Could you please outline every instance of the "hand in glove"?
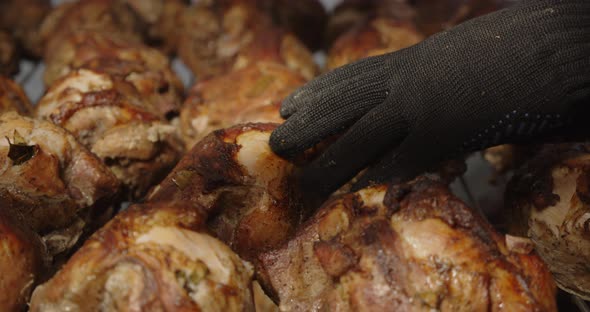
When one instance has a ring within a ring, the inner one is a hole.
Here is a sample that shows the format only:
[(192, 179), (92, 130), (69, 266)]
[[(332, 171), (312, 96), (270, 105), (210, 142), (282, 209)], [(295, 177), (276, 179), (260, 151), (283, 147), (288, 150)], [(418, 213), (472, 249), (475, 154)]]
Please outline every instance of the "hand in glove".
[(349, 180), (365, 167), (370, 167), (359, 180), (358, 186), (391, 179), (403, 180), (411, 178), (448, 157), (504, 143), (524, 141), (545, 136), (576, 121), (576, 113), (590, 97), (590, 0), (531, 0), (464, 23), (448, 31), (437, 34), (417, 45), (397, 52), (365, 59), (337, 69), (317, 78), (293, 93), (282, 104), (281, 115), (288, 120), (272, 134), (270, 142), (272, 149), (279, 155), (290, 157), (303, 151), (329, 136), (342, 133), (341, 137), (303, 171), (303, 184), (316, 190), (331, 192)]

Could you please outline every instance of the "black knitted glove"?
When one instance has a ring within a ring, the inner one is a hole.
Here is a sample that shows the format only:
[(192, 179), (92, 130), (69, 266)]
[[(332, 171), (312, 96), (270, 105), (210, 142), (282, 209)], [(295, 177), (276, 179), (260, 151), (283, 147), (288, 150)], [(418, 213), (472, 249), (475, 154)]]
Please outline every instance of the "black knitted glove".
[(518, 142), (542, 137), (577, 122), (581, 109), (587, 107), (590, 91), (590, 0), (530, 0), (462, 24), (448, 31), (433, 36), (419, 44), (397, 52), (370, 58), (342, 67), (317, 78), (296, 91), (285, 100), (281, 108), (281, 115), (288, 120), (273, 133), (270, 140), (271, 148), (281, 156), (290, 157), (303, 151), (329, 136), (342, 133), (341, 137), (303, 171), (304, 185), (329, 193), (349, 180), (363, 168), (370, 167), (358, 182), (359, 186), (390, 179), (408, 179), (449, 157), (503, 143)]

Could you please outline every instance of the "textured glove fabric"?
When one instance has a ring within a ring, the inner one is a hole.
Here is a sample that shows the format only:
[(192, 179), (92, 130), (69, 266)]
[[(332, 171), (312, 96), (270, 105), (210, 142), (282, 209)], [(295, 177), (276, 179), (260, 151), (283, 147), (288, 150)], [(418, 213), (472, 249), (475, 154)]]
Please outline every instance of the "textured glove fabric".
[(332, 135), (341, 133), (341, 137), (303, 171), (303, 184), (314, 189), (329, 193), (349, 180), (364, 168), (369, 167), (359, 180), (358, 186), (390, 179), (405, 180), (423, 172), (448, 157), (500, 144), (543, 138), (580, 120), (577, 115), (587, 109), (590, 90), (590, 0), (528, 0), (503, 10), (469, 21), (431, 37), (419, 44), (397, 52), (361, 60), (318, 77), (289, 96), (282, 104), (281, 115), (288, 120), (271, 135), (271, 148), (281, 156), (292, 157)]

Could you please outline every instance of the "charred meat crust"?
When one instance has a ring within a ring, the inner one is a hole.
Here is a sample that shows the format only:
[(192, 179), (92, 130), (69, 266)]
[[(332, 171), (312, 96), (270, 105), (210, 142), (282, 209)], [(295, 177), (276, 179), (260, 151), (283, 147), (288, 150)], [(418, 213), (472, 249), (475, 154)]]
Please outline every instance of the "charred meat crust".
[(555, 310), (555, 286), (549, 273), (535, 254), (523, 254), (507, 249), (502, 236), (498, 234), (480, 217), (451, 194), (445, 184), (425, 178), (419, 178), (410, 183), (389, 187), (386, 192), (384, 186), (372, 188), (334, 198), (326, 203), (317, 214), (303, 225), (292, 240), (278, 249), (260, 255), (261, 267), (258, 274), (265, 287), (281, 305), (282, 310), (302, 310), (315, 308), (328, 310), (347, 309), (364, 310), (377, 308), (387, 310), (421, 310), (436, 309), (454, 311), (462, 309), (489, 309), (510, 310), (517, 307), (525, 309)]
[[(261, 251), (277, 246), (293, 234), (295, 227), (307, 215), (300, 203), (300, 195), (291, 187), (294, 167), (286, 161), (273, 154), (269, 149), (262, 146), (252, 151), (244, 151), (242, 144), (253, 146), (264, 143), (277, 124), (249, 123), (235, 126), (227, 129), (215, 131), (198, 143), (188, 152), (164, 181), (154, 189), (148, 198), (149, 202), (190, 204), (195, 202), (207, 216), (207, 223), (209, 230), (235, 250), (240, 256), (253, 261)], [(253, 161), (269, 168), (248, 167), (242, 160), (249, 162)], [(262, 178), (256, 175), (267, 176)]]

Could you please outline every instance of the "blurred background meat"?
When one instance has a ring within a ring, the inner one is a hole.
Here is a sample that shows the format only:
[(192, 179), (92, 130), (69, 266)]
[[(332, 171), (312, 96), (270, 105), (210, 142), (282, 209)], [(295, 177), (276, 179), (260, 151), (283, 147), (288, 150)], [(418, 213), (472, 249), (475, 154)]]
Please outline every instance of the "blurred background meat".
[(42, 45), (39, 31), (41, 24), (51, 8), (49, 0), (4, 0), (0, 2), (0, 29), (7, 31), (15, 38), (22, 52), (30, 57), (37, 58), (41, 56), (42, 50)]
[(325, 48), (330, 48), (336, 39), (345, 33), (351, 30), (367, 24), (371, 19), (382, 18), (403, 23), (411, 23), (415, 16), (415, 9), (405, 0), (344, 0), (336, 7), (330, 16), (325, 29)]
[(84, 1), (65, 2), (54, 8), (44, 20), (40, 30), (41, 41), (44, 51), (51, 51), (55, 49), (59, 46), (63, 36), (66, 36), (73, 32), (85, 30), (107, 33), (115, 33), (129, 40), (138, 42), (142, 40), (143, 36), (143, 28), (142, 21), (129, 5), (125, 1), (119, 0), (82, 0)]
[(482, 310), (505, 311), (555, 311), (555, 286), (550, 273), (539, 258), (521, 245), (505, 243), (512, 240), (499, 234), (484, 220), (450, 193), (444, 184), (423, 177), (413, 182), (392, 187), (379, 186), (340, 196), (328, 201), (298, 232), (296, 237), (284, 246), (261, 256), (265, 285), (280, 302), (282, 311), (307, 311), (311, 310), (354, 311), (473, 311)]
[(280, 64), (265, 62), (258, 63), (219, 77), (199, 82), (193, 87), (183, 107), (180, 118), (181, 131), (187, 147), (191, 147), (205, 136), (214, 130), (225, 128), (244, 122), (271, 122), (280, 123), (284, 120), (280, 117), (279, 110), (281, 101), (298, 87), (304, 84), (305, 80), (302, 76)]
[(125, 0), (140, 17), (145, 24), (147, 24), (146, 28), (147, 32), (145, 41), (150, 45), (155, 47), (167, 54), (171, 54), (175, 53), (179, 42), (178, 21), (190, 1), (186, 0)]
[(504, 214), (510, 233), (528, 237), (534, 242), (535, 249), (547, 264), (560, 288), (586, 299), (590, 299), (590, 270), (588, 266), (590, 255), (589, 223), (590, 217), (590, 144), (585, 143), (547, 145), (522, 167), (517, 171), (507, 186), (506, 203)]
[(311, 79), (318, 71), (310, 52), (299, 40), (296, 36), (274, 25), (271, 16), (260, 10), (250, 1), (233, 1), (229, 4), (214, 1), (211, 3), (205, 2), (191, 6), (183, 15), (181, 23), (181, 38), (179, 46), (179, 54), (184, 63), (188, 66), (199, 79), (206, 79), (245, 67), (256, 62), (263, 61), (280, 63), (298, 72), (307, 79)]
[(0, 30), (0, 75), (10, 76), (18, 72), (18, 55), (17, 48), (13, 39), (11, 35), (4, 31)]
[(424, 37), (417, 31), (412, 23), (408, 22), (402, 22), (386, 18), (375, 18), (350, 30), (339, 37), (332, 46), (328, 54), (327, 69), (330, 70), (363, 58), (393, 52), (413, 45), (422, 41)]
[(0, 76), (0, 114), (5, 112), (14, 111), (24, 116), (28, 116), (32, 114), (33, 108), (27, 96), (21, 87), (16, 83), (10, 79)]
[(257, 6), (271, 15), (275, 24), (296, 35), (310, 50), (314, 51), (322, 47), (323, 34), (320, 30), (324, 29), (327, 19), (327, 13), (319, 0), (301, 0), (297, 1), (285, 0), (256, 0)]

